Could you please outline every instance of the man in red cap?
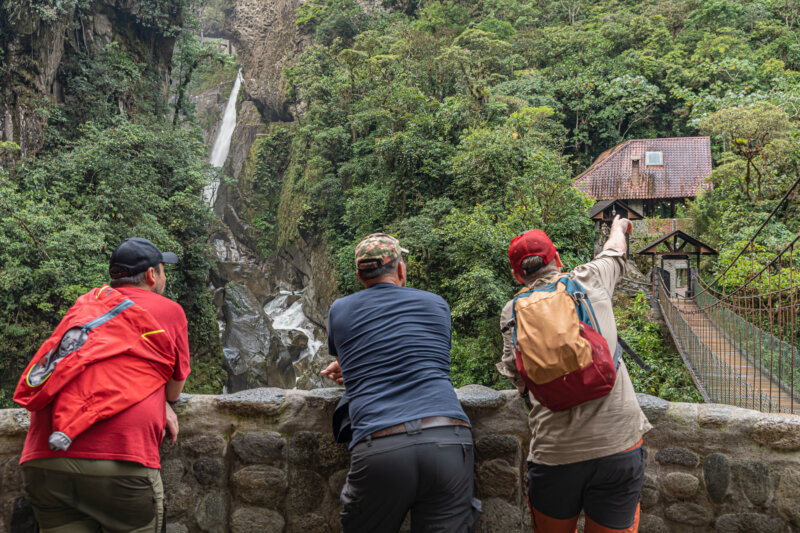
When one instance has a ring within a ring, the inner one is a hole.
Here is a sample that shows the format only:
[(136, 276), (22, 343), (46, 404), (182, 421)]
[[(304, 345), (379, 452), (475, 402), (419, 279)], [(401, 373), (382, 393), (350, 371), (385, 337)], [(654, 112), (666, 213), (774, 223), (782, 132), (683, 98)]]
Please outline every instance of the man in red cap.
[[(535, 533), (574, 533), (581, 509), (586, 514), (585, 533), (637, 532), (639, 520), (639, 499), (644, 476), (645, 458), (641, 445), (643, 434), (652, 428), (639, 406), (624, 362), (620, 360), (614, 387), (608, 395), (556, 413), (543, 406), (529, 393), (532, 408), (529, 415), (529, 424), (532, 434), (528, 459), (528, 494)], [(583, 288), (593, 307), (600, 330), (612, 354), (616, 352), (617, 334), (611, 300), (614, 289), (625, 270), (626, 234), (632, 231), (631, 221), (617, 217), (613, 222), (609, 238), (600, 254), (593, 260), (574, 269), (570, 274)], [(535, 228), (513, 238), (509, 248), (509, 258), (515, 280), (529, 288), (537, 288), (552, 282), (561, 274), (562, 265), (557, 251), (545, 232)], [(521, 393), (527, 392), (517, 370), (512, 328), (504, 328), (512, 321), (513, 300), (507, 303), (501, 314), (501, 326), (504, 330), (504, 350), (502, 360), (497, 366), (500, 373), (508, 377)]]

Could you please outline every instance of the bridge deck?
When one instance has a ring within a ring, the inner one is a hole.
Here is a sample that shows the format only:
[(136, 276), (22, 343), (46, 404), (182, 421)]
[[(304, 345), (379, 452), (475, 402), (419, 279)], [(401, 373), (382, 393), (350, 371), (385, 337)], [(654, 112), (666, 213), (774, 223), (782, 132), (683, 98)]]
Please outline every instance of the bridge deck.
[[(780, 386), (770, 375), (769, 368), (761, 368), (738, 350), (725, 334), (698, 308), (694, 300), (672, 299), (672, 302), (684, 318), (696, 337), (710, 349), (716, 356), (729, 365), (742, 381), (750, 385), (750, 391), (732, 384), (727, 373), (718, 375), (722, 388), (728, 387), (722, 394), (727, 397), (725, 403), (766, 411), (775, 410), (800, 414), (800, 402)], [(772, 400), (773, 407), (763, 405), (759, 392)], [(707, 383), (708, 388), (719, 388)], [(722, 401), (719, 397), (714, 401)]]

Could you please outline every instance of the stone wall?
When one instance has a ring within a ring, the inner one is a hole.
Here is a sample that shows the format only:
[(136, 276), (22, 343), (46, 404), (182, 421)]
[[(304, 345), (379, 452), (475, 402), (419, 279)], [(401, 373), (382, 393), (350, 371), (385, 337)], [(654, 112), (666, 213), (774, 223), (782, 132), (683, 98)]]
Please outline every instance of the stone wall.
[[(295, 532), (309, 533), (338, 531), (338, 495), (348, 470), (348, 448), (335, 444), (329, 434), (330, 418), (342, 389), (293, 390), (258, 389), (227, 396), (186, 396), (178, 408), (181, 425), (179, 444), (162, 448), (162, 472), (167, 494), (168, 531), (172, 533), (197, 532), (270, 533)], [(641, 533), (800, 533), (800, 417), (766, 414), (720, 405), (672, 404), (642, 394), (639, 401), (655, 428), (646, 435), (647, 473), (642, 498)], [(479, 532), (532, 531), (524, 497), (523, 478), (528, 436), (524, 403), (514, 391), (497, 392), (477, 385), (459, 389), (459, 399), (473, 422), (476, 451), (476, 486), (484, 507)], [(23, 410), (0, 410), (0, 494), (3, 518), (0, 533), (31, 530), (29, 507), (21, 497), (18, 459), (28, 420)]]

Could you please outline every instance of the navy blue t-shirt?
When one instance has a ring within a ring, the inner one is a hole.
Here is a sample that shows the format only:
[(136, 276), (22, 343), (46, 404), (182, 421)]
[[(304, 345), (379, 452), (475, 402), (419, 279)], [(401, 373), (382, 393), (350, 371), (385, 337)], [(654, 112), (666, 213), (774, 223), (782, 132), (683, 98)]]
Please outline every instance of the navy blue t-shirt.
[(461, 407), (450, 380), (450, 365), (451, 331), (449, 305), (439, 296), (428, 292), (387, 283), (378, 283), (369, 288), (335, 301), (330, 308), (328, 341), (330, 354), (338, 356), (350, 405), (349, 409), (353, 431), (352, 447), (364, 437), (384, 428), (424, 417), (445, 416), (470, 422)]

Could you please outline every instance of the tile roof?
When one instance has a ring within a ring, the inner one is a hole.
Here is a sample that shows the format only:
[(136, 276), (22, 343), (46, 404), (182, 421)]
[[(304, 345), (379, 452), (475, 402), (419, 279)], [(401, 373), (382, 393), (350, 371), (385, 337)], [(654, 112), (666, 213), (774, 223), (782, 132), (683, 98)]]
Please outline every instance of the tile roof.
[[(712, 189), (713, 185), (705, 180), (711, 173), (712, 163), (709, 137), (683, 137), (679, 138), (645, 139), (629, 140), (601, 154), (589, 168), (575, 180), (574, 184), (580, 190), (599, 200), (616, 199), (644, 199), (694, 197), (702, 190)], [(663, 166), (645, 166), (645, 152), (663, 152)], [(634, 160), (639, 160), (639, 177), (634, 176), (633, 165)]]

